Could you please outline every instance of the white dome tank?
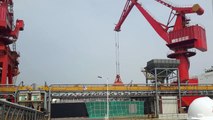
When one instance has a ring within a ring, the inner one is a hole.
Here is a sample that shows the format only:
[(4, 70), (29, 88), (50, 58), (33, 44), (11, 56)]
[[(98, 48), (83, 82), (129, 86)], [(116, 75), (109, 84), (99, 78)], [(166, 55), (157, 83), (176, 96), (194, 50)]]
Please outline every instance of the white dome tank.
[(202, 97), (195, 99), (190, 105), (188, 111), (188, 120), (213, 120), (213, 100), (208, 97)]

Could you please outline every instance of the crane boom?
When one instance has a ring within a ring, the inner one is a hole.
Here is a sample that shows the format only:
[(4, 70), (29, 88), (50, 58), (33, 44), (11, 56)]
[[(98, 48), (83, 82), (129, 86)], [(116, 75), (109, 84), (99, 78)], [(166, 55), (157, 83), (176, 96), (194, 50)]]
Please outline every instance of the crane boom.
[(144, 16), (150, 24), (155, 30), (159, 35), (161, 37), (167, 42), (165, 43), (169, 43), (169, 40), (168, 35), (166, 30), (165, 25), (164, 25), (161, 23), (155, 20), (141, 5), (141, 4), (138, 3), (137, 0), (127, 0), (127, 2), (124, 8), (120, 18), (118, 24), (117, 23), (114, 30), (116, 31), (120, 31), (121, 26), (125, 20), (129, 13), (133, 7), (134, 6), (136, 6), (139, 10)]
[(140, 4), (135, 0), (134, 0), (135, 4), (134, 2), (135, 5), (147, 20), (150, 24), (155, 30), (161, 38), (167, 42), (165, 43), (169, 43), (169, 38), (165, 27), (164, 29), (163, 26), (166, 26), (164, 25), (153, 18), (141, 5), (142, 4)]
[(165, 2), (161, 0), (154, 0), (172, 9), (174, 9), (176, 8), (172, 5)]
[[(150, 24), (162, 39), (166, 41), (167, 44), (172, 42), (169, 40), (169, 36), (168, 29), (169, 28), (168, 24), (166, 25), (163, 24), (155, 20), (137, 1), (139, 0), (127, 0), (126, 4), (125, 5), (122, 13), (120, 17), (119, 21), (116, 25), (114, 30), (118, 32), (119, 32), (121, 27), (123, 23), (134, 6), (136, 6), (138, 9)], [(197, 13), (198, 15), (202, 15), (204, 12), (203, 8), (196, 4), (191, 7), (176, 7), (161, 0), (155, 0), (158, 2), (170, 8), (175, 11), (176, 11), (176, 14), (178, 14), (174, 27), (174, 30), (177, 30), (182, 29), (187, 22), (187, 19), (183, 16), (185, 16), (185, 14), (193, 13)]]
[(125, 20), (132, 9), (134, 5), (130, 0), (127, 0), (127, 1), (124, 7), (123, 11), (119, 20), (118, 24), (116, 24), (114, 31), (115, 31), (119, 32), (121, 27), (121, 26)]

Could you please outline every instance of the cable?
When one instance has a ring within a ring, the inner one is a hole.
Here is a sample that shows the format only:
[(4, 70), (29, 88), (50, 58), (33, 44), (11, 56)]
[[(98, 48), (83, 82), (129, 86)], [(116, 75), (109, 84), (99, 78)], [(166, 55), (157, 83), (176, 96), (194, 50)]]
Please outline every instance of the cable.
[(116, 63), (116, 74), (120, 74), (120, 66), (119, 53), (119, 46), (120, 48), (119, 43), (119, 33), (117, 32), (115, 32), (115, 49)]

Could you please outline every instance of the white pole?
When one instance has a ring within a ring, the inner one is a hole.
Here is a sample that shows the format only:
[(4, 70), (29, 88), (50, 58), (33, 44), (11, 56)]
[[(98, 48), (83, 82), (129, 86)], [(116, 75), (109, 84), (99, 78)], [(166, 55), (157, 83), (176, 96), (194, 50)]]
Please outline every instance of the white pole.
[[(52, 100), (51, 96), (52, 92), (51, 94), (51, 88), (52, 86), (50, 84), (49, 89), (49, 95), (48, 100), (49, 98), (48, 105), (48, 113), (49, 111), (48, 115), (49, 113), (48, 120), (51, 120), (51, 100), (52, 102), (51, 98)], [(46, 101), (45, 100), (45, 102), (46, 102)]]
[(109, 95), (108, 82), (108, 77), (107, 80), (107, 115), (106, 119), (109, 120)]
[[(106, 111), (105, 120), (109, 120), (109, 94), (108, 83), (108, 79), (110, 78), (106, 78), (106, 82), (107, 88), (106, 93), (107, 91), (106, 96), (107, 94), (106, 100), (107, 98), (106, 103), (107, 101), (107, 107)], [(97, 77), (102, 79), (104, 77), (101, 76), (99, 76)]]

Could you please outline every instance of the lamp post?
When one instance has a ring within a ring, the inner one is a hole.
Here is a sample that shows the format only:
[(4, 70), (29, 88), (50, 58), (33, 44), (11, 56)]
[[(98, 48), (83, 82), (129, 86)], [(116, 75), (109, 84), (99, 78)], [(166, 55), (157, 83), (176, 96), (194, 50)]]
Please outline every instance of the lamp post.
[(48, 103), (48, 120), (51, 120), (51, 104), (52, 100), (51, 93), (52, 95), (51, 91), (52, 85), (49, 86), (49, 90)]
[[(108, 78), (106, 78), (107, 92), (106, 96), (107, 95), (106, 99), (108, 100), (106, 100), (107, 104), (107, 108), (105, 118), (105, 120), (109, 120), (109, 90), (108, 85), (109, 87), (108, 82), (109, 81)], [(102, 76), (98, 76), (98, 78), (102, 79), (103, 77)]]
[(108, 77), (107, 80), (107, 113), (106, 120), (109, 120), (109, 95), (108, 82)]

